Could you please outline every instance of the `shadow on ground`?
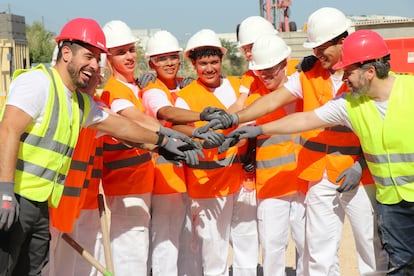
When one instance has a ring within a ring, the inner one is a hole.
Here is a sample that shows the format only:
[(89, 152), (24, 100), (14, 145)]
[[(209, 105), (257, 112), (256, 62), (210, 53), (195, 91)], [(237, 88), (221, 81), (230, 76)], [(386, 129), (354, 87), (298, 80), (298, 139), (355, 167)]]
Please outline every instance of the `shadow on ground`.
[[(290, 267), (286, 267), (286, 276), (296, 276), (296, 270), (294, 268)], [(263, 267), (259, 265), (258, 264), (257, 271), (257, 276), (263, 276)], [(233, 276), (232, 269), (232, 267), (230, 267), (229, 272), (229, 276)]]

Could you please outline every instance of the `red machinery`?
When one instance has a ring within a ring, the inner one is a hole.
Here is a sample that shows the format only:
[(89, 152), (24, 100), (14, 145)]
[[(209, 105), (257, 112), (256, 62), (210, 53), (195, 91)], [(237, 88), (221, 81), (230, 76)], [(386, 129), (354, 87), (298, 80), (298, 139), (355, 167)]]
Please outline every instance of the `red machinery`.
[(290, 12), (289, 7), (292, 5), (291, 0), (260, 0), (261, 16), (263, 16), (274, 25), (274, 26), (279, 32), (283, 32), (296, 31), (296, 22), (289, 22), (289, 18)]

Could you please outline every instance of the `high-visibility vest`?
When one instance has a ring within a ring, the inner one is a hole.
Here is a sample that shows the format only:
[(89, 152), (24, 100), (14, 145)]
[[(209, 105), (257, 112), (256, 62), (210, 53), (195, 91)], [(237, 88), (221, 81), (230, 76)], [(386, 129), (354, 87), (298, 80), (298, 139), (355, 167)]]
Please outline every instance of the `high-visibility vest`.
[[(202, 149), (206, 158), (200, 160), (199, 165), (193, 166), (186, 166), (186, 175), (188, 194), (193, 198), (205, 198), (218, 197), (233, 194), (239, 190), (242, 178), (242, 170), (239, 153), (239, 148), (235, 145), (224, 152), (219, 154), (217, 148), (209, 149)], [(192, 111), (201, 112), (205, 107), (212, 106), (227, 109), (214, 94), (198, 80), (193, 82), (178, 92), (178, 96), (186, 101)], [(233, 91), (228, 90), (228, 93), (235, 93), (237, 99), (239, 95), (240, 79), (232, 77), (225, 77), (230, 81)], [(194, 123), (195, 127), (199, 127), (207, 123), (200, 121)], [(223, 131), (227, 134), (231, 129)]]
[(50, 214), (52, 225), (61, 232), (72, 232), (74, 223), (78, 216), (81, 198), (81, 194), (88, 185), (89, 179), (87, 175), (87, 171), (92, 153), (94, 149), (93, 145), (95, 136), (97, 131), (87, 128), (83, 128), (80, 133), (78, 142), (75, 148), (70, 167), (66, 180), (61, 200), (57, 208), (50, 208)]
[[(84, 122), (89, 113), (91, 104), (88, 96), (78, 91), (74, 92), (71, 100), (72, 118), (69, 117), (67, 99), (64, 85), (59, 75), (55, 69), (51, 68), (47, 68), (42, 64), (31, 70), (42, 70), (50, 80), (50, 92), (46, 105), (43, 120), (41, 124), (37, 125), (32, 122), (21, 137), (20, 142), (15, 175), (15, 184), (14, 189), (17, 194), (34, 201), (43, 202), (48, 200), (49, 206), (54, 207), (58, 206), (63, 192), (65, 182), (74, 148), (77, 142), (79, 133)], [(16, 70), (14, 74), (13, 79), (20, 75), (28, 70)]]
[[(153, 188), (154, 176), (154, 166), (151, 155), (148, 151), (137, 148), (130, 148), (119, 142), (112, 137), (107, 135), (104, 137), (103, 152), (103, 166), (102, 185), (106, 195), (112, 196), (134, 194), (141, 194), (151, 192)], [(109, 108), (115, 99), (126, 99), (132, 102), (142, 112), (144, 108), (140, 100), (134, 95), (132, 90), (124, 84), (116, 79), (112, 76), (105, 85), (101, 97), (102, 100)]]
[(403, 200), (410, 202), (414, 202), (414, 131), (412, 125), (412, 119), (414, 116), (414, 77), (409, 75), (401, 75), (396, 77), (387, 105), (386, 116), (382, 119), (374, 103), (369, 97), (365, 96), (355, 97), (349, 93), (346, 98), (346, 109), (355, 132), (361, 140), (362, 147), (368, 167), (371, 172), (376, 185), (376, 199), (383, 204), (395, 204)]
[[(280, 197), (295, 193), (299, 191), (306, 193), (307, 187), (307, 183), (297, 178), (296, 146), (293, 135), (261, 135), (257, 137), (256, 158), (256, 189), (257, 197), (262, 199), (265, 198)], [(261, 125), (281, 118), (287, 115), (284, 107), (282, 107), (256, 120), (256, 125)], [(270, 92), (266, 87), (255, 91), (250, 95), (246, 103), (248, 105), (260, 97)]]
[[(328, 179), (335, 184), (338, 176), (344, 170), (352, 166), (362, 153), (358, 137), (349, 128), (342, 126), (335, 126), (327, 128), (314, 130), (301, 133), (301, 147), (298, 158), (298, 168), (300, 173), (299, 177), (305, 180), (312, 181), (319, 181), (322, 177), (326, 169)], [(306, 111), (312, 110), (324, 104), (333, 98), (333, 85), (331, 80), (329, 71), (323, 68), (318, 60), (310, 71), (300, 73), (300, 78), (303, 94), (303, 110)], [(370, 176), (369, 171), (365, 168), (362, 178), (363, 183), (373, 183), (372, 177)], [(336, 96), (348, 90), (345, 82), (338, 91)]]
[[(181, 193), (187, 191), (185, 180), (184, 166), (179, 167), (173, 164), (167, 160), (162, 156), (156, 154), (153, 154), (155, 165), (155, 174), (154, 183), (153, 194), (162, 194)], [(172, 93), (168, 88), (158, 77), (154, 83), (149, 83), (148, 86), (141, 90), (140, 93), (141, 97), (147, 91), (151, 89), (157, 89), (163, 91), (166, 96), (173, 106), (177, 97), (175, 92)], [(172, 124), (169, 122), (165, 122), (164, 127), (171, 127)], [(176, 81), (180, 81), (183, 79), (180, 78)]]
[(257, 91), (262, 89), (266, 89), (266, 88), (263, 83), (258, 76), (256, 76), (252, 70), (247, 70), (241, 77), (241, 85), (249, 89), (251, 94), (253, 91)]

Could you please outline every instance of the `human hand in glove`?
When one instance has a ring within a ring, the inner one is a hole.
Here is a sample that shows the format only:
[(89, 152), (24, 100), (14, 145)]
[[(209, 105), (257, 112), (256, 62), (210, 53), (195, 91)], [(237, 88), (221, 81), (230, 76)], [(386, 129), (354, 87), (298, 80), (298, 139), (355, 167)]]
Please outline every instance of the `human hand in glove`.
[(236, 129), (231, 132), (226, 136), (226, 140), (225, 141), (219, 148), (219, 153), (223, 152), (229, 148), (235, 145), (241, 140), (247, 138), (254, 138), (258, 136), (263, 134), (262, 127), (260, 126), (243, 126), (241, 127)]
[(191, 83), (194, 79), (190, 77), (185, 77), (187, 78), (182, 79), (182, 81), (181, 81), (179, 86), (180, 88), (181, 89), (185, 87)]
[(233, 126), (238, 125), (238, 117), (235, 113), (233, 114), (228, 114), (226, 113), (219, 117), (211, 120), (210, 122), (200, 128), (199, 132), (205, 132), (209, 130), (210, 129), (214, 130), (223, 129), (227, 129)]
[(318, 59), (317, 57), (313, 55), (308, 55), (310, 56), (306, 56), (297, 64), (296, 68), (298, 72), (304, 71), (302, 72), (307, 72), (312, 69), (314, 65)]
[(208, 149), (217, 147), (223, 143), (225, 139), (225, 136), (221, 133), (208, 130), (205, 132), (200, 132), (200, 128), (196, 128), (193, 132), (193, 137), (195, 137), (204, 140), (203, 145), (202, 143), (203, 148)]
[(8, 231), (12, 226), (18, 219), (19, 215), (19, 204), (15, 197), (14, 188), (14, 182), (0, 182), (0, 230)]
[(158, 153), (166, 159), (177, 165), (182, 161), (184, 161), (191, 166), (198, 165), (199, 161), (198, 160), (198, 156), (204, 159), (204, 155), (200, 148), (196, 148), (192, 145), (183, 141), (174, 138), (170, 138), (166, 137), (162, 134), (160, 134), (160, 142), (159, 146)]
[(202, 148), (201, 143), (180, 132), (166, 127), (161, 126), (159, 132), (159, 133), (169, 137), (179, 139), (191, 145), (195, 148), (201, 149)]
[(137, 81), (141, 89), (146, 87), (150, 82), (152, 82), (154, 83), (156, 79), (156, 77), (153, 73), (147, 72), (141, 74), (140, 75), (137, 80)]
[(336, 182), (340, 182), (344, 177), (344, 179), (343, 183), (336, 189), (339, 193), (347, 192), (350, 191), (354, 189), (358, 186), (360, 182), (363, 169), (364, 168), (366, 167), (366, 163), (365, 158), (361, 157), (350, 167), (346, 169), (337, 177)]

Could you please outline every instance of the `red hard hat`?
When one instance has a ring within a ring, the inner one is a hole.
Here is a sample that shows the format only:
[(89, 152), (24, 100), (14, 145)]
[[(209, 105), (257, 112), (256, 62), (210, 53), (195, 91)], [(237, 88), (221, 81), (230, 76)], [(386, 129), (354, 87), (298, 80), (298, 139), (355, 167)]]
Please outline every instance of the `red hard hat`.
[(339, 62), (333, 66), (334, 71), (335, 70), (341, 69), (353, 64), (378, 59), (386, 56), (390, 54), (390, 51), (385, 42), (383, 38), (377, 33), (373, 31), (369, 30), (359, 30), (352, 33), (346, 38), (344, 40), (342, 48), (342, 53), (341, 58)]
[(75, 18), (68, 22), (62, 29), (59, 35), (54, 40), (59, 44), (60, 41), (68, 40), (71, 41), (80, 41), (88, 44), (99, 49), (107, 54), (106, 42), (104, 33), (99, 24), (95, 20), (87, 18)]

